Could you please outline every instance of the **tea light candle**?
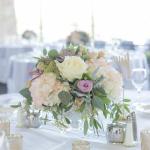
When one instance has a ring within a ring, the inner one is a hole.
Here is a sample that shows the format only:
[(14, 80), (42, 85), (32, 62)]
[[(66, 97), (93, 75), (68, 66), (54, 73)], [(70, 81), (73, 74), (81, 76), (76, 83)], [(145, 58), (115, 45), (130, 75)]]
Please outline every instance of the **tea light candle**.
[(4, 131), (6, 135), (6, 136), (10, 135), (10, 121), (5, 119), (0, 119), (0, 130)]
[(90, 150), (90, 143), (86, 141), (80, 140), (78, 140), (72, 143), (72, 150)]
[(150, 140), (149, 142), (150, 136), (150, 129), (146, 129), (148, 130), (142, 130), (140, 135), (141, 139), (141, 150), (150, 150)]
[(12, 135), (8, 136), (8, 141), (9, 149), (12, 150), (23, 150), (23, 136), (19, 134), (10, 134)]

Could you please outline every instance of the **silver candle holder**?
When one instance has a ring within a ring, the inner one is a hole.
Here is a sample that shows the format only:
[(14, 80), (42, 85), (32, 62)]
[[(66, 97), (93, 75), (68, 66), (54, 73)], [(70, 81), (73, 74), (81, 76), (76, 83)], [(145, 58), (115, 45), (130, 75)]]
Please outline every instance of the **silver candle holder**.
[(38, 128), (41, 124), (40, 117), (40, 113), (38, 112), (28, 112), (24, 110), (26, 109), (21, 108), (18, 110), (17, 119), (17, 127), (20, 128)]
[(115, 143), (113, 144), (119, 143), (123, 143), (124, 142), (125, 134), (125, 130), (126, 124), (122, 123), (112, 123), (107, 125), (107, 129), (106, 134), (108, 144), (109, 143)]

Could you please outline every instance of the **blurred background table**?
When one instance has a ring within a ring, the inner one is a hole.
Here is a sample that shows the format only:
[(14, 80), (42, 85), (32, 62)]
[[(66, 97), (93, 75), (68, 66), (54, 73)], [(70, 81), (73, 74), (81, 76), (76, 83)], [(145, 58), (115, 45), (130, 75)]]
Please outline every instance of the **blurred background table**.
[(23, 56), (23, 54), (12, 56), (9, 61), (8, 69), (7, 84), (7, 91), (8, 93), (19, 92), (19, 90), (23, 89), (25, 86), (27, 82), (27, 81), (31, 79), (31, 73), (34, 67), (35, 67), (36, 61), (34, 58), (27, 53), (25, 54)]
[(14, 55), (26, 52), (29, 52), (33, 51), (34, 47), (30, 46), (16, 45), (11, 45), (13, 46), (9, 45), (0, 45), (0, 70), (4, 71), (2, 72), (4, 73), (0, 73), (0, 82), (2, 83), (6, 83), (7, 79), (7, 71), (9, 58)]
[(15, 55), (10, 57), (9, 62), (7, 74), (7, 92), (9, 93), (13, 93), (18, 92), (26, 86), (28, 80), (30, 80), (32, 76), (31, 77), (31, 73), (35, 67), (37, 60), (33, 57), (39, 57), (41, 55), (41, 51), (37, 50), (35, 50), (31, 52), (26, 52), (21, 54)]

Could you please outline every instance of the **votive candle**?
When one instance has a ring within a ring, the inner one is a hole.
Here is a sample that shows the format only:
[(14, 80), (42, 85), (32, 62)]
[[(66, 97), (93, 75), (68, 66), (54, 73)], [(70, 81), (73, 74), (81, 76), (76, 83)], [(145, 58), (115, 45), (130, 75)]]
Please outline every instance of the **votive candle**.
[(72, 143), (72, 150), (90, 150), (90, 143), (87, 141), (82, 140), (78, 140)]
[(141, 139), (141, 150), (150, 150), (150, 129), (146, 129), (148, 130), (142, 130), (140, 135)]
[(10, 121), (5, 119), (0, 119), (0, 130), (4, 131), (6, 135), (6, 136), (10, 135)]
[(23, 150), (23, 136), (19, 134), (10, 134), (12, 135), (8, 136), (8, 140), (9, 148), (11, 150)]

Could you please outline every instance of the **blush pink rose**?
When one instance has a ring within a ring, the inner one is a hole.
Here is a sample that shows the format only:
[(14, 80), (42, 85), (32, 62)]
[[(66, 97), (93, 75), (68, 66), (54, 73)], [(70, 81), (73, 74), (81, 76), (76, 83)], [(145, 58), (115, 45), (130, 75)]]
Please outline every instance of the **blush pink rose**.
[(91, 92), (91, 91), (93, 87), (93, 82), (89, 80), (80, 80), (79, 82), (78, 80), (77, 86), (80, 91), (84, 93), (86, 93)]

